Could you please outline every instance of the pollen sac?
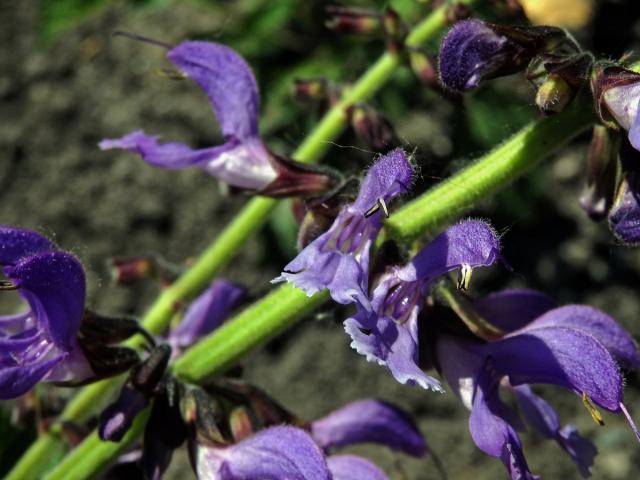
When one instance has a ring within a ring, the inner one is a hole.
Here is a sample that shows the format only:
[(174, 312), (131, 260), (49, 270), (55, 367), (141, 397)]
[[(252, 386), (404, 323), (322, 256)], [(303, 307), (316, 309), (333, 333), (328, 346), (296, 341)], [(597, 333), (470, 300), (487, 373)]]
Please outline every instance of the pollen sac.
[(587, 184), (580, 199), (580, 205), (592, 220), (600, 221), (605, 218), (611, 207), (616, 186), (617, 162), (620, 143), (620, 135), (613, 131), (601, 125), (595, 125), (588, 154)]
[(112, 276), (113, 282), (117, 285), (126, 285), (154, 276), (155, 270), (152, 258), (144, 256), (146, 257), (139, 257), (116, 259), (113, 260), (112, 269)]

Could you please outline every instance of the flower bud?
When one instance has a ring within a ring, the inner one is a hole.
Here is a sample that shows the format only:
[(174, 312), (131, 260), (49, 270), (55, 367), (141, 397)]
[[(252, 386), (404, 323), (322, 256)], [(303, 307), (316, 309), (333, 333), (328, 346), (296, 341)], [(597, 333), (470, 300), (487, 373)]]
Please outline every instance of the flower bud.
[(614, 134), (611, 130), (601, 125), (594, 125), (593, 133), (588, 155), (587, 185), (580, 199), (580, 204), (592, 220), (597, 221), (604, 219), (611, 207), (616, 183), (617, 163), (619, 144), (619, 136)]
[(558, 75), (549, 75), (538, 89), (536, 96), (536, 103), (543, 114), (548, 115), (561, 112), (569, 103), (574, 98), (574, 93), (569, 85), (563, 78)]
[(412, 69), (422, 83), (428, 86), (432, 86), (437, 84), (437, 72), (434, 64), (424, 51), (417, 49), (411, 49), (409, 52), (409, 60)]
[(294, 79), (294, 93), (296, 98), (301, 101), (311, 101), (318, 102), (327, 100), (328, 96), (328, 83), (326, 79), (322, 78), (313, 78), (309, 79)]
[(347, 111), (351, 124), (357, 135), (373, 148), (377, 150), (382, 150), (387, 147), (394, 137), (394, 132), (390, 123), (383, 115), (375, 109), (365, 104), (357, 104), (350, 107)]
[(374, 33), (380, 31), (382, 27), (381, 15), (375, 11), (350, 7), (331, 6), (326, 9), (328, 16), (325, 26), (329, 29), (339, 33), (368, 34)]
[(112, 263), (111, 276), (115, 285), (126, 285), (154, 276), (155, 272), (154, 263), (151, 257), (146, 256), (142, 257), (122, 258), (113, 259)]

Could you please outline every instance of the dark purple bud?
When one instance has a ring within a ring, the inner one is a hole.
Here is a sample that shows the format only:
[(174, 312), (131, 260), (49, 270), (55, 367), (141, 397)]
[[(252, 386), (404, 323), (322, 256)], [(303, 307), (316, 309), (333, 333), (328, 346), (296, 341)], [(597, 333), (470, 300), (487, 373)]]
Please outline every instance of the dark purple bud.
[(411, 49), (409, 52), (409, 60), (412, 69), (420, 81), (427, 86), (432, 86), (437, 85), (438, 76), (434, 63), (424, 51), (419, 49)]
[(376, 11), (350, 7), (331, 6), (326, 8), (328, 17), (325, 23), (327, 28), (336, 32), (341, 33), (368, 34), (374, 33), (380, 31), (382, 27), (382, 22), (381, 15)]
[(349, 108), (347, 112), (352, 126), (356, 133), (360, 137), (375, 150), (382, 150), (387, 147), (394, 137), (394, 133), (393, 128), (384, 115), (375, 109), (365, 104), (357, 104)]
[(100, 439), (104, 441), (108, 441), (119, 442), (124, 436), (129, 429), (134, 419), (149, 403), (149, 397), (129, 385), (125, 385), (116, 401), (110, 405), (100, 414), (98, 432)]
[(588, 155), (587, 185), (580, 199), (580, 205), (593, 221), (600, 221), (605, 218), (612, 204), (616, 183), (617, 163), (619, 144), (619, 136), (607, 128), (601, 125), (594, 125), (593, 133)]
[(512, 74), (525, 69), (535, 56), (544, 53), (550, 53), (566, 55), (579, 52), (579, 48), (563, 29), (551, 27), (526, 27), (499, 25), (472, 19), (459, 22), (451, 29), (442, 42), (439, 61), (441, 82), (447, 87), (453, 90), (463, 92), (476, 87), (484, 80)]

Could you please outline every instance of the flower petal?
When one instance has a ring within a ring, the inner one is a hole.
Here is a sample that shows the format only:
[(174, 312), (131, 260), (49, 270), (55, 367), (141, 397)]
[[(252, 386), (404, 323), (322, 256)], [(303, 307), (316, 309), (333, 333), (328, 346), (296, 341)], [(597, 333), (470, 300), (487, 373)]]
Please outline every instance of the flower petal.
[(74, 256), (68, 253), (58, 251), (36, 254), (25, 258), (15, 266), (5, 267), (4, 274), (20, 287), (22, 295), (28, 302), (35, 317), (40, 325), (45, 329), (46, 335), (55, 345), (67, 352), (71, 350), (84, 313), (85, 289), (85, 277), (82, 265)]
[(309, 435), (301, 429), (285, 426), (279, 426), (266, 429), (239, 443), (225, 448), (216, 448), (199, 445), (197, 455), (197, 470), (198, 478), (218, 480), (331, 480), (331, 476), (322, 452)]
[(558, 416), (554, 409), (543, 399), (534, 393), (528, 385), (521, 385), (514, 388), (517, 401), (521, 411), (527, 423), (545, 437), (552, 440), (556, 440), (560, 446), (571, 456), (576, 463), (582, 476), (586, 478), (590, 476), (590, 471), (597, 453), (597, 448), (588, 439), (581, 437), (573, 425), (561, 429)]
[(507, 38), (497, 34), (482, 21), (472, 19), (458, 22), (452, 27), (443, 40), (440, 48), (439, 61), (439, 70), (442, 83), (447, 87), (453, 90), (462, 92), (477, 87), (482, 80), (500, 67), (508, 57), (504, 52), (510, 47)]
[[(352, 206), (353, 210), (359, 213), (364, 214), (373, 207), (381, 197), (387, 203), (397, 196), (405, 192), (410, 186), (412, 179), (412, 167), (408, 161), (405, 152), (399, 148), (390, 152), (383, 156), (374, 163), (368, 171), (361, 185), (358, 197)], [(375, 216), (380, 216), (382, 212), (376, 212)]]
[(329, 469), (332, 475), (332, 480), (388, 480), (388, 476), (372, 463), (360, 457), (353, 455), (337, 455), (329, 457), (327, 461)]
[(101, 440), (108, 441), (119, 442), (127, 432), (131, 426), (135, 417), (148, 405), (149, 400), (145, 394), (126, 384), (122, 389), (118, 397), (115, 402), (111, 404), (100, 414), (98, 428), (98, 433)]
[(206, 93), (219, 121), (223, 133), (228, 140), (233, 138), (243, 141), (258, 137), (258, 126), (259, 96), (256, 81), (250, 68), (241, 56), (233, 50), (225, 46), (215, 43), (199, 41), (188, 41), (180, 44), (171, 50), (166, 57), (184, 73), (196, 82)]
[(0, 367), (0, 400), (5, 400), (15, 398), (27, 392), (52, 369), (65, 358), (66, 354), (61, 354), (47, 360), (25, 365), (5, 367)]
[(398, 450), (417, 457), (421, 457), (427, 455), (427, 446), (420, 432), (414, 422), (407, 413), (395, 406), (379, 400), (368, 399), (351, 403), (311, 423), (311, 435), (319, 446), (326, 450), (336, 447), (360, 443), (376, 443), (384, 445), (394, 450)]
[(170, 333), (169, 342), (173, 348), (180, 349), (188, 348), (202, 336), (207, 334), (218, 328), (231, 312), (235, 308), (239, 305), (246, 295), (246, 289), (234, 283), (224, 280), (215, 280), (189, 307), (178, 327)]
[(442, 386), (438, 380), (426, 374), (418, 365), (418, 345), (417, 312), (414, 310), (409, 318), (401, 324), (388, 317), (369, 312), (358, 305), (358, 311), (355, 316), (348, 319), (344, 322), (345, 330), (352, 338), (351, 347), (361, 354), (366, 356), (368, 362), (374, 362), (387, 367), (397, 381), (403, 384), (418, 385), (426, 389), (443, 392)]
[(528, 289), (509, 289), (483, 297), (474, 301), (474, 306), (478, 313), (492, 324), (507, 333), (523, 327), (544, 313), (556, 307), (556, 303), (544, 293)]
[(469, 427), (473, 440), (480, 449), (487, 454), (502, 460), (511, 476), (512, 480), (532, 480), (538, 478), (530, 472), (522, 451), (522, 445), (516, 432), (505, 420), (502, 410), (503, 406), (498, 393), (500, 378), (489, 372), (487, 366), (482, 371), (477, 380), (477, 388), (474, 396), (472, 409), (469, 421)]
[(44, 237), (35, 231), (9, 226), (0, 226), (0, 264), (7, 265), (12, 265), (16, 263), (26, 256), (38, 253), (57, 250), (54, 244)]
[(582, 330), (594, 336), (612, 355), (623, 367), (630, 369), (640, 368), (640, 354), (633, 338), (612, 318), (601, 311), (592, 307), (584, 305), (568, 305), (551, 310), (526, 326), (522, 331), (553, 326), (558, 327), (564, 327)]
[(593, 336), (583, 331), (564, 327), (547, 327), (527, 330), (521, 333), (516, 332), (498, 341), (483, 345), (486, 356), (492, 358), (496, 369), (502, 375), (508, 376), (512, 385), (529, 384), (554, 384), (573, 390), (579, 395), (586, 394), (597, 404), (606, 409), (615, 412), (620, 410), (619, 404), (622, 400), (622, 380), (615, 361), (605, 347)]
[(420, 280), (426, 282), (430, 281), (450, 271), (460, 268), (464, 265), (473, 268), (483, 266), (490, 266), (500, 259), (500, 246), (499, 239), (495, 231), (487, 223), (477, 220), (467, 220), (459, 223), (449, 228), (439, 235), (419, 252), (408, 265), (399, 271), (398, 276), (402, 281), (413, 281)]

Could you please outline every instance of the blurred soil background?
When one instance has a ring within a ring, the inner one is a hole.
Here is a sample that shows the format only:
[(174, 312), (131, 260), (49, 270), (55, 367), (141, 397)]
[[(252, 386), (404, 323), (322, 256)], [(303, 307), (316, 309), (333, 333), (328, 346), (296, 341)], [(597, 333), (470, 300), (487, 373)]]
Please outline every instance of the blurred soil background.
[[(176, 81), (162, 71), (171, 67), (160, 47), (111, 36), (120, 29), (171, 43), (194, 38), (218, 41), (237, 49), (253, 67), (262, 93), (261, 131), (271, 146), (280, 153), (290, 153), (315, 124), (321, 112), (316, 107), (295, 102), (292, 93), (292, 80), (321, 75), (337, 81), (353, 81), (384, 50), (381, 39), (336, 35), (324, 27), (326, 2), (315, 0), (134, 1), (76, 0), (15, 2), (0, 0), (0, 223), (33, 228), (53, 237), (62, 248), (71, 250), (84, 261), (90, 282), (89, 305), (100, 312), (142, 315), (158, 290), (152, 282), (131, 288), (113, 287), (109, 279), (109, 258), (155, 252), (178, 264), (196, 256), (237, 212), (247, 198), (226, 194), (214, 179), (196, 170), (168, 171), (152, 168), (130, 153), (98, 151), (97, 141), (141, 129), (200, 147), (221, 141), (217, 124), (203, 93), (191, 81)], [(472, 293), (478, 295), (509, 286), (539, 288), (555, 296), (559, 303), (588, 303), (609, 312), (640, 339), (640, 252), (617, 245), (604, 224), (592, 224), (577, 204), (585, 179), (588, 134), (495, 197), (483, 202), (471, 215), (489, 219), (503, 235), (504, 253), (514, 272), (499, 267), (473, 276)], [(340, 324), (343, 317), (328, 309), (304, 321), (251, 356), (244, 363), (246, 377), (303, 417), (311, 420), (353, 400), (373, 396), (391, 401), (411, 411), (451, 480), (507, 478), (501, 463), (480, 453), (468, 435), (468, 412), (452, 394), (440, 395), (397, 384), (386, 371), (353, 352)], [(458, 169), (534, 118), (533, 92), (522, 76), (496, 81), (456, 103), (421, 85), (408, 68), (402, 68), (372, 103), (387, 114), (407, 150), (414, 151), (421, 174), (415, 194)], [(613, 59), (640, 45), (639, 1), (536, 0), (529, 2), (532, 19), (570, 26), (583, 46)], [(599, 447), (593, 478), (615, 480), (637, 478), (640, 450), (624, 418), (605, 414), (606, 427), (596, 427), (577, 395), (545, 387), (544, 394), (560, 412), (563, 423), (573, 423)], [(225, 277), (248, 285), (254, 298), (269, 291), (269, 281), (294, 254), (296, 227), (285, 203), (267, 226), (222, 273)], [(579, 478), (577, 469), (558, 447), (533, 433), (522, 435), (530, 468), (547, 479)], [(352, 450), (371, 457), (395, 480), (443, 478), (433, 459), (415, 460), (374, 446)], [(331, 148), (324, 161), (345, 171), (359, 172), (373, 160), (369, 148), (348, 131)], [(10, 427), (6, 411), (0, 426), (0, 473), (7, 470), (32, 439), (34, 431)], [(410, 23), (427, 13), (429, 2), (405, 0), (390, 2)], [(627, 376), (626, 403), (640, 421), (640, 384), (637, 374)], [(190, 478), (186, 455), (179, 454), (171, 467), (169, 478)], [(348, 3), (380, 9), (388, 2), (365, 0)], [(3, 313), (16, 307), (15, 298), (2, 294)], [(435, 54), (437, 42), (426, 47)]]

